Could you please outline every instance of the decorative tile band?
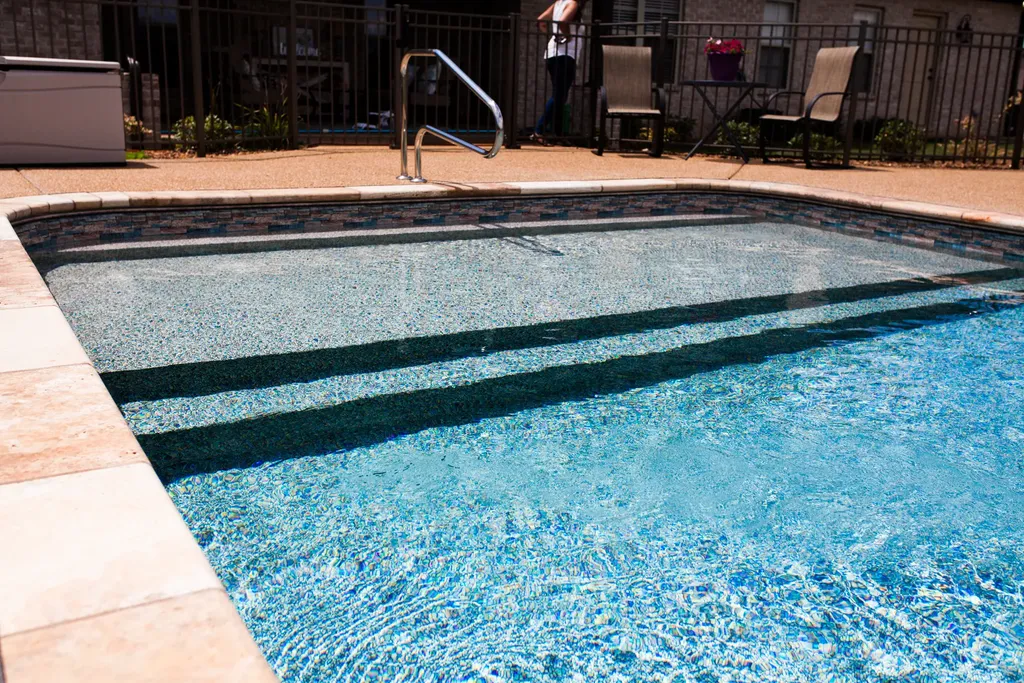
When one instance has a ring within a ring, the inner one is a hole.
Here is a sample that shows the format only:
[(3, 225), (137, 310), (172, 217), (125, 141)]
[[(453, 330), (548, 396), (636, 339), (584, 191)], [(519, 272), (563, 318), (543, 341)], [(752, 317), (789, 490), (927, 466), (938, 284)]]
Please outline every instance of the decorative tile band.
[(731, 214), (738, 213), (810, 226), (851, 235), (953, 253), (990, 261), (1018, 264), (1024, 261), (1024, 235), (868, 210), (828, 205), (805, 200), (733, 193), (687, 191), (614, 194), (541, 195), (481, 198), (323, 203), (319, 204), (210, 206), (174, 209), (147, 209), (58, 215), (24, 222), (15, 228), (25, 248), (34, 253), (58, 251), (67, 248), (150, 240), (186, 239), (192, 237), (273, 235), (376, 228), (458, 225), (486, 223), (652, 216), (663, 216), (681, 213)]

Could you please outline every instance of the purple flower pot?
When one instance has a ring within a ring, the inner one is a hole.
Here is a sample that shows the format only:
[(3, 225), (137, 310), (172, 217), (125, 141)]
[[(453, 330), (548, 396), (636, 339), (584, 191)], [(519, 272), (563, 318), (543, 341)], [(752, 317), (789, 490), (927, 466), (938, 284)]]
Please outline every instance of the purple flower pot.
[(721, 54), (712, 53), (707, 55), (710, 72), (713, 79), (719, 81), (736, 81), (739, 72), (743, 54)]

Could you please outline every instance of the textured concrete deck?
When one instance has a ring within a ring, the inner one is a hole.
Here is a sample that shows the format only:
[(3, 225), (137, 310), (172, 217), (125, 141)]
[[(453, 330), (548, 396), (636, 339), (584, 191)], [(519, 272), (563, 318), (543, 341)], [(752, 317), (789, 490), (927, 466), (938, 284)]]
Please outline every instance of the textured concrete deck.
[[(559, 148), (528, 148), (502, 151), (498, 157), (490, 161), (454, 148), (432, 147), (424, 151), (424, 174), (433, 182), (489, 182), (637, 178), (688, 178), (768, 181), (1014, 214), (1024, 214), (1024, 171), (970, 169), (863, 166), (852, 169), (807, 169), (795, 164), (739, 164), (735, 160), (704, 157), (684, 161), (681, 156), (669, 155), (657, 160), (638, 153), (610, 153), (598, 158), (588, 150)], [(323, 147), (304, 150), (189, 159), (132, 161), (125, 168), (89, 169), (78, 168), (0, 170), (0, 198), (73, 192), (311, 188), (393, 184), (398, 171), (398, 152), (381, 147)]]

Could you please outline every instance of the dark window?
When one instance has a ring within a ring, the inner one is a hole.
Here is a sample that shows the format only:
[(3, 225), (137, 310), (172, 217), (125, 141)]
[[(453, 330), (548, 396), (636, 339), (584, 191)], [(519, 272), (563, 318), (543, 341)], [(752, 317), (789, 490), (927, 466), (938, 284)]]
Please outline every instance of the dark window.
[(772, 87), (782, 89), (788, 87), (792, 29), (791, 25), (796, 21), (796, 5), (791, 2), (769, 1), (765, 3), (763, 19), (764, 23), (760, 32), (761, 39), (758, 50), (758, 79)]
[(773, 46), (765, 45), (760, 48), (759, 73), (759, 80), (774, 88), (782, 89), (787, 87), (789, 75), (790, 51), (789, 46)]
[(145, 0), (145, 4), (139, 4), (137, 8), (137, 12), (139, 19), (143, 24), (158, 25), (173, 25), (177, 24), (178, 18), (178, 0)]
[(858, 92), (870, 92), (873, 88), (873, 78), (875, 70), (875, 42), (877, 38), (878, 26), (882, 24), (883, 11), (877, 8), (861, 7), (856, 7), (853, 16), (854, 23), (858, 25), (857, 30), (859, 34), (859, 26), (862, 22), (867, 23), (865, 42), (855, 64), (853, 75), (853, 89)]
[(642, 33), (645, 37), (637, 39), (636, 44), (650, 46), (654, 52), (656, 63), (652, 65), (653, 71), (652, 80), (657, 80), (659, 75), (667, 82), (674, 82), (676, 78), (676, 56), (679, 51), (678, 41), (669, 38), (666, 42), (664, 53), (658, 56), (660, 25), (663, 18), (673, 22), (681, 19), (682, 0), (612, 0), (612, 22), (625, 23), (643, 22), (643, 27), (618, 27), (619, 32), (630, 34)]

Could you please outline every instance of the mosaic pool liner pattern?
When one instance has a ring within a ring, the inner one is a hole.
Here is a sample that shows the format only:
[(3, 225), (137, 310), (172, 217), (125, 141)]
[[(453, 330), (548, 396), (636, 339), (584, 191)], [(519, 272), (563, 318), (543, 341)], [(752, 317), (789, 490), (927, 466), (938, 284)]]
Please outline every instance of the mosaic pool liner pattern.
[(951, 223), (836, 206), (807, 201), (740, 194), (683, 192), (550, 196), (520, 196), (507, 198), (363, 202), (266, 206), (211, 207), (66, 214), (23, 223), (16, 228), (25, 247), (32, 253), (50, 252), (68, 248), (148, 240), (295, 234), (374, 228), (396, 228), (422, 226), (450, 226), (466, 224), (672, 215), (681, 213), (740, 214), (787, 222), (1007, 264), (1024, 263), (1024, 235)]
[[(49, 272), (49, 282), (269, 661), (284, 681), (680, 681), (888, 683), (895, 680), (986, 683), (1019, 680), (1024, 629), (1019, 447), (1024, 437), (1020, 393), (1024, 271), (779, 223), (545, 236), (542, 250), (499, 239), (73, 264)], [(495, 301), (472, 298), (473, 288), (443, 289), (481, 268), (493, 274)], [(398, 316), (385, 283), (405, 283), (419, 302)], [(415, 339), (404, 338), (375, 315), (420, 321)], [(250, 312), (237, 336), (226, 334), (241, 304)], [(297, 293), (314, 318), (295, 321)], [(498, 321), (474, 318), (484, 309), (497, 311)], [(509, 286), (528, 267), (530, 283)], [(571, 306), (549, 313), (550, 299)]]

